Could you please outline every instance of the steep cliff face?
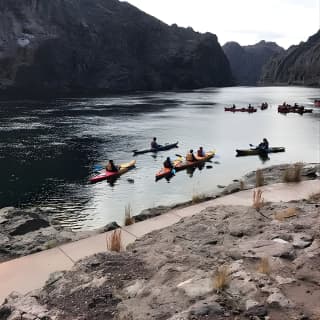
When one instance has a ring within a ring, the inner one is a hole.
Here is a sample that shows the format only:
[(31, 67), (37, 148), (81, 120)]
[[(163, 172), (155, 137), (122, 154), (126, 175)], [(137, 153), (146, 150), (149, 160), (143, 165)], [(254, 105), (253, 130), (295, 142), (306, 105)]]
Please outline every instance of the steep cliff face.
[(264, 66), (261, 78), (261, 82), (265, 84), (275, 83), (290, 84), (316, 86), (320, 86), (320, 31), (309, 38), (307, 42), (291, 47), (285, 52), (271, 60)]
[(254, 45), (246, 46), (241, 46), (235, 42), (229, 42), (224, 45), (223, 49), (229, 60), (231, 67), (232, 72), (234, 77), (237, 84), (246, 85), (255, 85), (260, 78), (263, 65), (273, 56), (279, 54), (285, 50), (273, 42), (268, 42), (262, 41)]
[(41, 93), (55, 94), (113, 92), (144, 90), (188, 89), (209, 86), (223, 86), (232, 84), (232, 79), (229, 64), (214, 34), (199, 34), (190, 29), (180, 28), (174, 25), (170, 27), (125, 2), (114, 0), (56, 0), (52, 1), (34, 0), (5, 0), (0, 2), (0, 88), (2, 92), (12, 92), (16, 94)]

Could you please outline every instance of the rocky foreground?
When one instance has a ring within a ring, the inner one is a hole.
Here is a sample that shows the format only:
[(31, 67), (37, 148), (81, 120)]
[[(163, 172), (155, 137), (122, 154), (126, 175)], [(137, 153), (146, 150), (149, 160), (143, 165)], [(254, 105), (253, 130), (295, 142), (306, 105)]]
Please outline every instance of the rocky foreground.
[(71, 271), (55, 273), (51, 275), (44, 288), (22, 296), (17, 293), (11, 294), (0, 308), (0, 319), (7, 320), (24, 319), (45, 320), (80, 319), (167, 319), (173, 320), (208, 319), (270, 319), (277, 320), (284, 319), (315, 320), (320, 318), (320, 234), (319, 230), (320, 216), (320, 193), (307, 199), (285, 203), (266, 203), (260, 208), (232, 206), (209, 207), (196, 216), (185, 218), (173, 226), (147, 234), (132, 245), (125, 252), (101, 253), (78, 262)]

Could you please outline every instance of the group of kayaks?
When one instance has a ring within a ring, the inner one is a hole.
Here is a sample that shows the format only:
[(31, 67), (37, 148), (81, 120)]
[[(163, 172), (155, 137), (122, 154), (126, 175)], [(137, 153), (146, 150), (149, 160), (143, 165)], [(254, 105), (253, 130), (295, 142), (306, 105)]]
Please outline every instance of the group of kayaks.
[(208, 151), (210, 152), (206, 152), (205, 156), (201, 157), (195, 156), (197, 160), (193, 161), (189, 161), (185, 160), (181, 157), (178, 159), (173, 161), (174, 170), (173, 168), (173, 170), (169, 168), (163, 168), (159, 171), (156, 174), (156, 181), (162, 178), (168, 177), (172, 176), (175, 172), (183, 170), (188, 168), (200, 166), (200, 165), (214, 157), (215, 153), (215, 151)]
[(236, 108), (236, 106), (234, 105), (231, 107), (224, 107), (225, 111), (234, 112), (245, 112), (252, 113), (257, 112), (258, 108), (260, 108), (262, 110), (266, 110), (268, 108), (268, 104), (267, 103), (263, 103), (258, 107), (256, 108), (250, 105), (246, 108), (242, 107), (243, 108)]
[[(99, 171), (99, 173), (90, 178), (89, 181), (92, 183), (94, 183), (105, 180), (113, 180), (135, 167), (136, 163), (136, 160), (133, 160), (127, 163), (123, 163), (118, 166), (118, 171), (114, 172), (108, 171), (102, 167)], [(140, 154), (143, 154), (151, 152), (156, 153), (160, 151), (162, 151), (169, 150), (174, 148), (178, 148), (178, 142), (174, 142), (176, 143), (170, 143), (163, 145), (162, 145), (155, 149), (149, 148), (150, 149), (138, 150), (133, 150), (133, 156), (136, 156)]]
[(295, 113), (302, 114), (307, 113), (311, 113), (314, 111), (311, 109), (307, 109), (303, 106), (298, 106), (300, 105), (294, 104), (293, 106), (284, 103), (284, 104), (278, 106), (278, 112), (281, 113), (285, 114), (290, 113)]
[[(278, 112), (283, 114), (292, 113), (304, 114), (305, 113), (312, 113), (313, 111), (312, 109), (308, 109), (295, 103), (293, 106), (289, 104), (283, 103), (284, 104), (278, 106)], [(258, 107), (253, 107), (250, 105), (246, 108), (238, 108), (234, 105), (231, 107), (225, 107), (224, 109), (225, 111), (234, 112), (243, 112), (252, 113), (257, 112), (258, 108), (262, 110), (266, 110), (268, 108), (268, 104), (267, 103), (263, 103)], [(316, 107), (320, 107), (320, 100), (316, 100), (315, 99), (314, 104)]]
[[(195, 156), (196, 160), (192, 161), (188, 161), (180, 155), (177, 159), (173, 161), (173, 168), (163, 168), (158, 171), (155, 176), (156, 181), (160, 179), (173, 176), (177, 172), (189, 168), (194, 168), (199, 167), (209, 160), (215, 156), (215, 151), (210, 151), (205, 153), (205, 156), (201, 157)], [(103, 168), (100, 168), (100, 171), (92, 177), (90, 178), (90, 182), (94, 183), (105, 180), (114, 180), (136, 166), (136, 160), (133, 160), (127, 163), (123, 163), (118, 166), (119, 170), (116, 172), (110, 172)], [(241, 156), (258, 155), (264, 156), (269, 153), (284, 152), (286, 148), (280, 147), (274, 147), (266, 149), (262, 149), (258, 147), (253, 147), (249, 149), (236, 149), (237, 156)], [(174, 142), (176, 143), (167, 144), (160, 147), (156, 149), (133, 150), (133, 155), (135, 156), (140, 154), (144, 154), (150, 152), (156, 153), (162, 151), (173, 149), (178, 147), (178, 142)]]

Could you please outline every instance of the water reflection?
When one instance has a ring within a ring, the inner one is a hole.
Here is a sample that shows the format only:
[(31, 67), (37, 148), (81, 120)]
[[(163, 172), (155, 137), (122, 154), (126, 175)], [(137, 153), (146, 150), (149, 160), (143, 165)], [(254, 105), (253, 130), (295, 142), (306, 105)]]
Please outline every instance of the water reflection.
[[(102, 98), (64, 99), (44, 101), (0, 101), (0, 206), (37, 206), (48, 209), (46, 213), (63, 224), (76, 229), (100, 227), (113, 219), (121, 223), (123, 219), (124, 206), (130, 202), (134, 215), (145, 208), (189, 200), (194, 192), (209, 193), (217, 190), (217, 185), (224, 185), (245, 173), (263, 166), (297, 161), (320, 162), (320, 109), (314, 108), (313, 101), (319, 96), (317, 88), (273, 87), (261, 88), (237, 87), (219, 89), (211, 88), (192, 91), (137, 94), (124, 96), (110, 96)], [(139, 155), (135, 169), (111, 182), (103, 181), (93, 185), (88, 183), (94, 164), (105, 163), (110, 158), (119, 163), (131, 161), (133, 149), (145, 149), (154, 135), (163, 143), (179, 141), (179, 149), (156, 154)], [(161, 168), (166, 156), (173, 158), (185, 154), (191, 148), (196, 149), (200, 144), (207, 150), (217, 149), (217, 155), (202, 167), (185, 170), (168, 179), (169, 183), (154, 183), (155, 173)], [(265, 158), (257, 156), (235, 158), (235, 149), (239, 146), (247, 146), (253, 139), (258, 141), (267, 136), (272, 146), (286, 146), (286, 153), (272, 154)], [(295, 114), (282, 115), (277, 113), (277, 105), (283, 101), (301, 104), (313, 109), (313, 113), (301, 115)], [(229, 105), (246, 106), (250, 103), (255, 107), (266, 101), (269, 106), (267, 110), (258, 110), (254, 115), (225, 113), (223, 108)]]

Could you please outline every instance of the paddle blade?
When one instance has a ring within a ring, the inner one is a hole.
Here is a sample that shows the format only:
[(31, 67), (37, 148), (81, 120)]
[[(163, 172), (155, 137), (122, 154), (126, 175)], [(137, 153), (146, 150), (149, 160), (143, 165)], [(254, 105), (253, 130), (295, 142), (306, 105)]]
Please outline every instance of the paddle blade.
[(98, 165), (94, 165), (93, 170), (94, 171), (99, 171), (105, 168), (101, 165), (97, 164)]

